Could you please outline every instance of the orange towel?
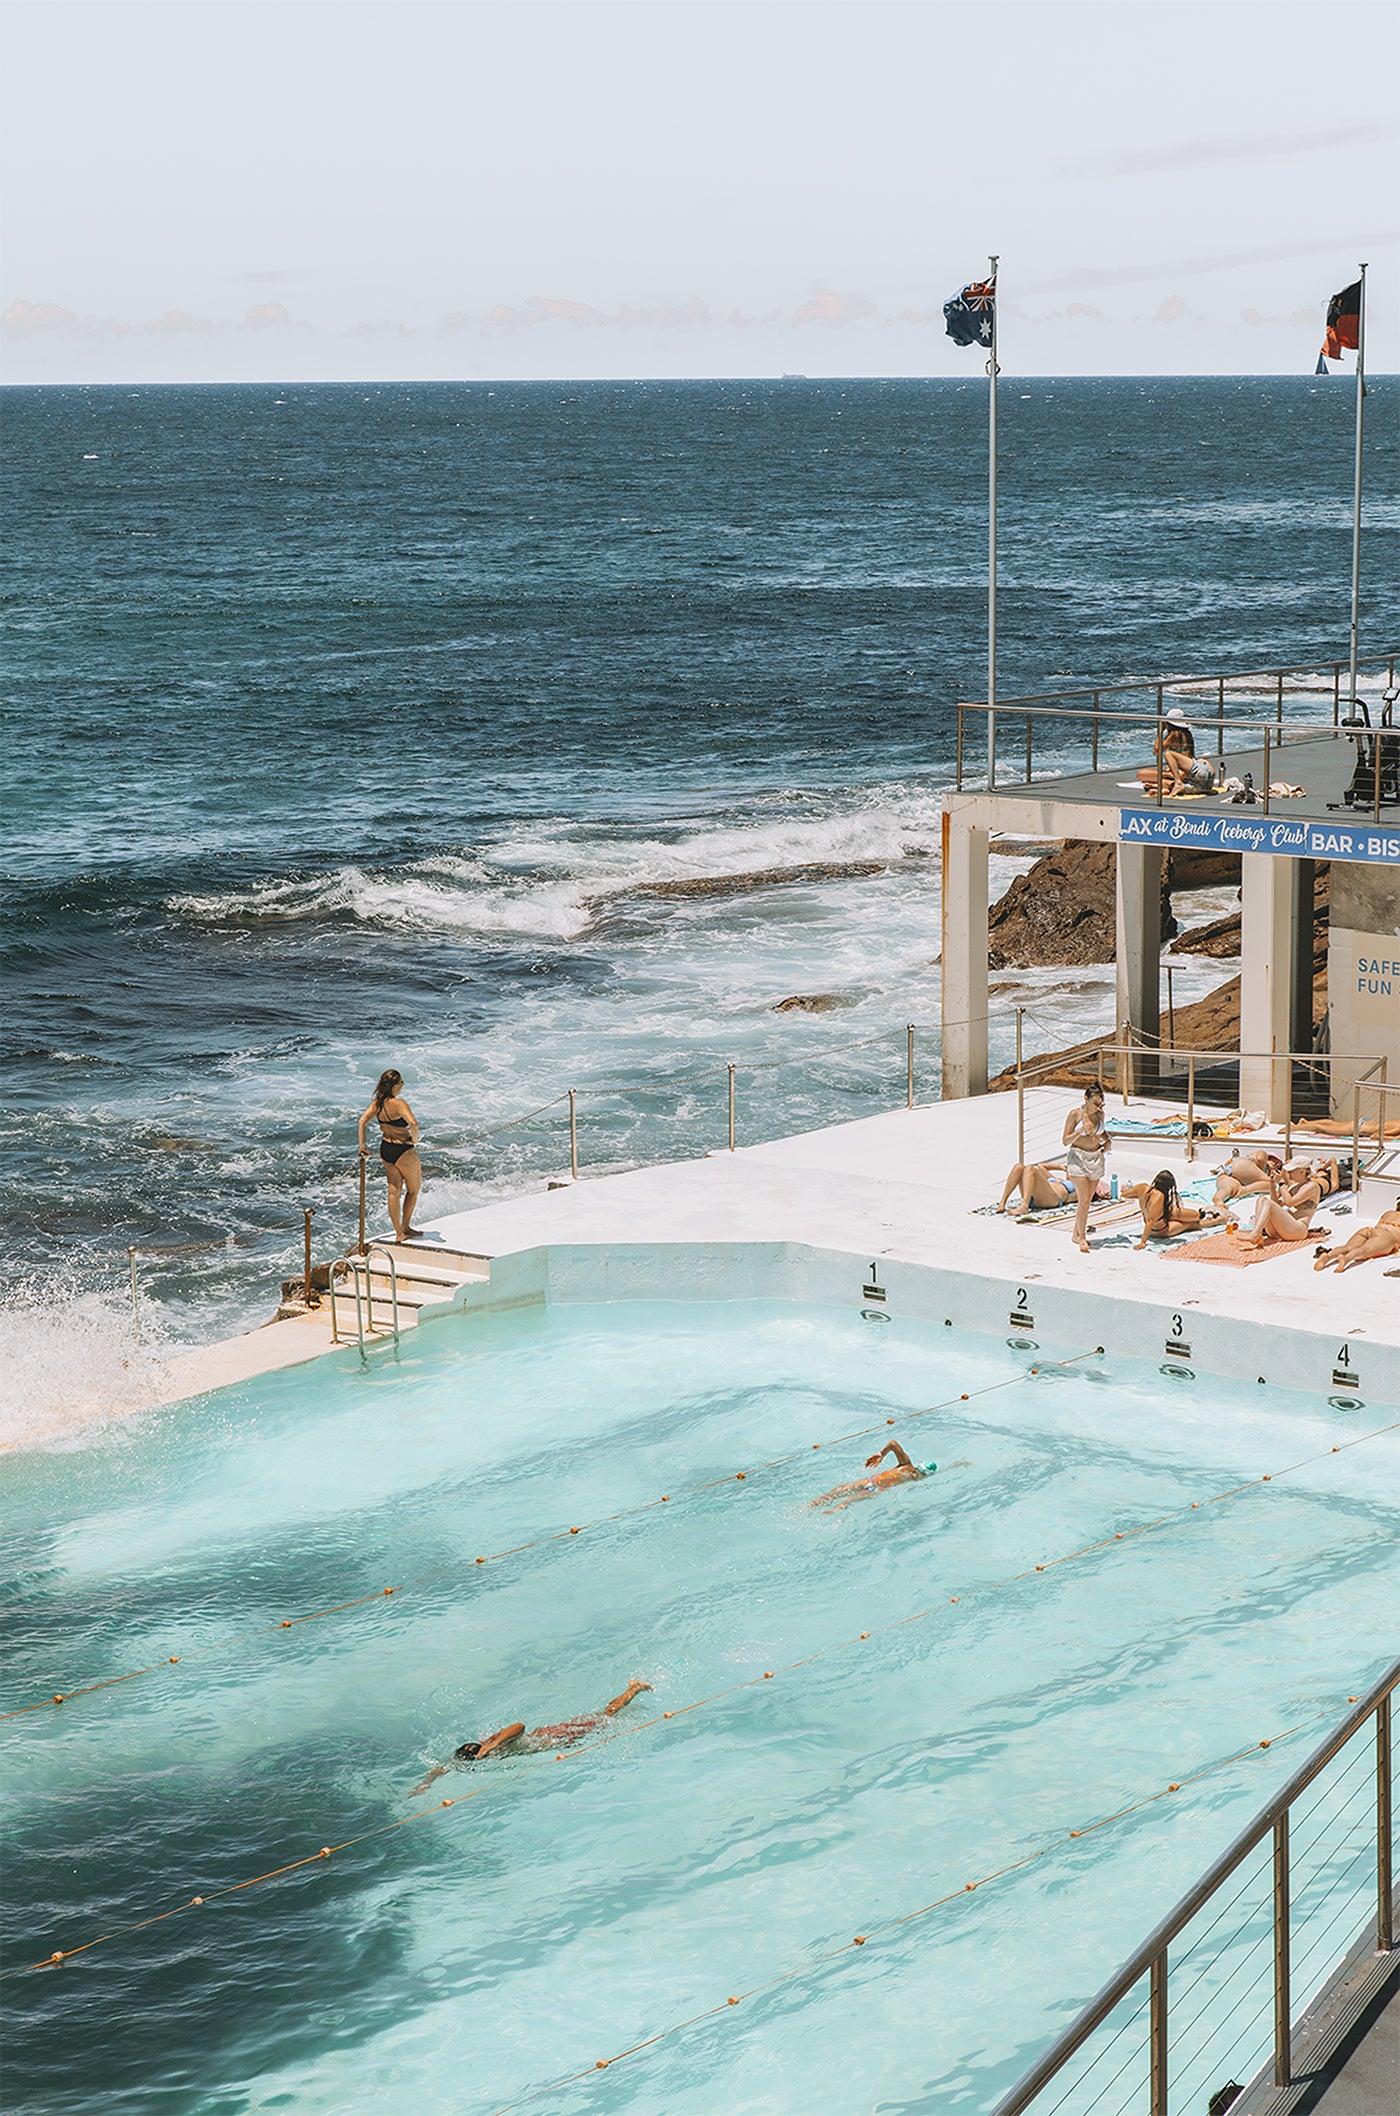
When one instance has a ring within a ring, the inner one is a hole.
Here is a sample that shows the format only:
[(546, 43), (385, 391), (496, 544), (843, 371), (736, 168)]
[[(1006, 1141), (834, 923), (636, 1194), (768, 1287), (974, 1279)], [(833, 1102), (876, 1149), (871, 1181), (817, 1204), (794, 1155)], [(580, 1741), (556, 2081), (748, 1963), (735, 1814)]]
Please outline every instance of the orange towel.
[(1291, 1241), (1271, 1235), (1259, 1246), (1247, 1245), (1236, 1235), (1225, 1229), (1196, 1240), (1178, 1243), (1166, 1252), (1168, 1257), (1195, 1262), (1204, 1261), (1236, 1267), (1245, 1267), (1285, 1254), (1306, 1253), (1309, 1245), (1307, 1238)]

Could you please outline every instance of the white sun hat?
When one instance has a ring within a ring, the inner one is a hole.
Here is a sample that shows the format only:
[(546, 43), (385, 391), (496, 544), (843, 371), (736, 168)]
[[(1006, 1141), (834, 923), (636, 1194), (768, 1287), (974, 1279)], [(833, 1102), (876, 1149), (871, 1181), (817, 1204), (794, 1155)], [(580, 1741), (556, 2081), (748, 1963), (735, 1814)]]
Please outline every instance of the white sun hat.
[(1171, 723), (1184, 726), (1188, 724), (1187, 717), (1183, 709), (1177, 705), (1167, 711), (1164, 716), (1165, 720)]

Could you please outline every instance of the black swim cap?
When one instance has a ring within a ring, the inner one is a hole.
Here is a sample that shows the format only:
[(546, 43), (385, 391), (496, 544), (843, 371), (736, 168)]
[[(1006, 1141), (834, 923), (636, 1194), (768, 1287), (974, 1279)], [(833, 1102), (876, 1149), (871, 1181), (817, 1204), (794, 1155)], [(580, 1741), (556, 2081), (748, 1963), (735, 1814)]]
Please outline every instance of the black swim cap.
[(454, 1751), (454, 1760), (470, 1761), (476, 1759), (480, 1751), (481, 1744), (477, 1742), (465, 1742)]

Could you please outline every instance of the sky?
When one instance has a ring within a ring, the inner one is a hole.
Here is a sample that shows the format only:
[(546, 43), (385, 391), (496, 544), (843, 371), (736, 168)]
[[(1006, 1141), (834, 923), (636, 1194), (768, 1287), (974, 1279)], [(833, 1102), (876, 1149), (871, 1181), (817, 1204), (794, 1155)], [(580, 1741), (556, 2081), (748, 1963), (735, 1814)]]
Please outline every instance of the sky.
[(1327, 297), (1371, 264), (1367, 364), (1393, 371), (1400, 348), (1399, 8), (1337, 0), (1090, 0), (955, 0), (104, 0), (24, 0), (0, 17), (0, 127), (6, 231), (0, 274), (4, 378), (11, 382), (508, 377), (959, 374), (978, 360), (944, 335), (941, 304), (998, 253), (1002, 366), (1023, 374), (1310, 372)]

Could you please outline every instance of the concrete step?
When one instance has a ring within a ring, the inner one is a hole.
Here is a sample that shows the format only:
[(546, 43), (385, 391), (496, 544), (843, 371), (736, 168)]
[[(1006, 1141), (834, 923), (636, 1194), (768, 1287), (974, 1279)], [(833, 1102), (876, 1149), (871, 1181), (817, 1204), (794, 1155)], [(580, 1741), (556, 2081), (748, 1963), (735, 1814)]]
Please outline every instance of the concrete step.
[[(375, 1332), (393, 1334), (393, 1309), (390, 1301), (376, 1296), (368, 1306), (361, 1299), (360, 1312), (365, 1320), (366, 1334), (372, 1327)], [(358, 1334), (355, 1304), (352, 1298), (344, 1297), (337, 1290), (336, 1319), (340, 1341), (355, 1341)], [(416, 1325), (419, 1307), (401, 1300), (399, 1306), (400, 1328), (410, 1328)], [(330, 1302), (323, 1298), (318, 1314), (328, 1328), (330, 1323)]]
[(490, 1259), (447, 1247), (437, 1242), (406, 1243), (391, 1241), (374, 1244), (375, 1249), (387, 1250), (399, 1268), (424, 1266), (437, 1268), (454, 1274), (458, 1280), (483, 1280), (489, 1277)]
[[(410, 1284), (426, 1288), (439, 1288), (450, 1291), (464, 1283), (465, 1275), (458, 1270), (435, 1268), (422, 1264), (402, 1262), (395, 1256), (397, 1281), (401, 1289)], [(377, 1280), (382, 1278), (387, 1284), (389, 1273), (377, 1250), (370, 1264), (371, 1275)]]

